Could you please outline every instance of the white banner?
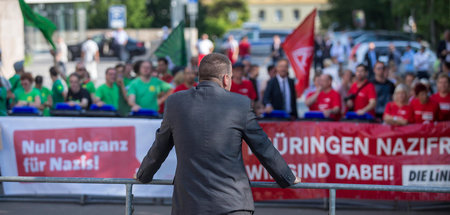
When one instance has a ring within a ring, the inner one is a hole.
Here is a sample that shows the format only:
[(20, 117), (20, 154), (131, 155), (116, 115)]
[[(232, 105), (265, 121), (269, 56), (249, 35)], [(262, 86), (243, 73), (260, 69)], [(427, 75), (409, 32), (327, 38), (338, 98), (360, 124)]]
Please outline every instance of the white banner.
[[(0, 148), (0, 168), (2, 176), (32, 176), (55, 177), (87, 177), (110, 178), (132, 178), (142, 160), (153, 143), (156, 129), (160, 126), (161, 120), (113, 118), (20, 117), (1, 117), (0, 121), (3, 149)], [(8, 182), (3, 183), (5, 194), (85, 194), (125, 196), (125, 185), (89, 184), (44, 183), (24, 183)], [(151, 185), (135, 185), (132, 193), (137, 196), (158, 197), (171, 197), (173, 190), (172, 186)], [(175, 150), (172, 151), (154, 178), (161, 179), (173, 179), (176, 166)]]

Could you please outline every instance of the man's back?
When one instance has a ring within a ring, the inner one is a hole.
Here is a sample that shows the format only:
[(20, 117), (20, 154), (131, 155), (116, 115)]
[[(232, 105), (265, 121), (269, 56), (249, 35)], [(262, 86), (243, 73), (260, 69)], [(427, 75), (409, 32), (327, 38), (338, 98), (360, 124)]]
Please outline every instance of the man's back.
[(222, 88), (216, 83), (209, 81), (203, 81), (197, 87), (176, 93), (169, 97), (166, 103), (165, 116), (156, 138), (155, 142), (143, 162), (137, 176), (139, 180), (145, 183), (151, 179), (174, 144), (177, 152), (177, 168), (174, 183), (173, 205), (172, 214), (223, 214), (238, 210), (250, 211), (254, 210), (252, 195), (249, 182), (242, 159), (242, 138), (246, 141), (254, 153), (275, 179), (283, 187), (287, 187), (294, 182), (295, 177), (256, 121), (256, 117), (251, 110), (250, 100), (244, 96), (229, 92)]

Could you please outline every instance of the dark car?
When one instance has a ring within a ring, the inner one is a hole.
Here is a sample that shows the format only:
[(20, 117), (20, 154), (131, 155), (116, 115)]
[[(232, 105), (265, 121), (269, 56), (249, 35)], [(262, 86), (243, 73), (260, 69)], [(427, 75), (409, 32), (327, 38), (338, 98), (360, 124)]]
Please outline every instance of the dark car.
[[(99, 53), (101, 57), (119, 57), (119, 48), (117, 44), (113, 38), (108, 38), (103, 34), (93, 35), (92, 40), (96, 42), (99, 48)], [(129, 54), (129, 61), (135, 56), (143, 55), (146, 53), (146, 49), (144, 45), (144, 42), (140, 42), (132, 38), (129, 38), (127, 43), (126, 48)], [(81, 50), (82, 44), (86, 41), (84, 41), (74, 45), (68, 45), (68, 51), (69, 57), (68, 55), (69, 60), (73, 61), (77, 58), (81, 57)]]

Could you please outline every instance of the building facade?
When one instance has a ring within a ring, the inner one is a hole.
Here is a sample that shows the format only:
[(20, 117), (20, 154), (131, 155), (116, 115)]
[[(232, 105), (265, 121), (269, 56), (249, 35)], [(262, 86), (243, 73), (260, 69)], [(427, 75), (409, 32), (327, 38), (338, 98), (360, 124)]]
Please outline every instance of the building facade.
[[(315, 8), (318, 10), (318, 17), (320, 16), (321, 11), (328, 9), (329, 5), (327, 0), (248, 0), (248, 4), (250, 15), (249, 22), (254, 23), (258, 23), (262, 29), (292, 29), (298, 26), (305, 17)], [(317, 19), (316, 28), (320, 28), (320, 23), (318, 18)]]

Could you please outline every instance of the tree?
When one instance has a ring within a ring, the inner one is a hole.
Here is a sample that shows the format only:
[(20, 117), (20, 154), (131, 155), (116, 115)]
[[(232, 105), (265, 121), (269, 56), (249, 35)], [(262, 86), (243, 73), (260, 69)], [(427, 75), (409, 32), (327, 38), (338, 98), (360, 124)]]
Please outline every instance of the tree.
[(356, 9), (365, 11), (366, 25), (365, 29), (373, 29), (396, 30), (401, 31), (407, 22), (409, 16), (413, 16), (417, 26), (417, 33), (423, 36), (425, 40), (430, 41), (433, 49), (436, 43), (444, 31), (450, 27), (450, 12), (450, 7), (447, 0), (425, 0), (421, 1), (413, 0), (374, 0), (368, 1), (346, 0), (329, 0), (331, 6), (330, 10), (326, 11), (322, 17), (322, 21), (325, 27), (333, 25), (337, 26), (337, 29), (353, 29), (352, 11)]
[(153, 19), (153, 21), (151, 27), (155, 27), (159, 28), (165, 26), (171, 26), (171, 21), (170, 10), (171, 0), (151, 0), (149, 4), (147, 6), (148, 13)]
[(108, 28), (108, 10), (110, 6), (115, 5), (121, 4), (126, 6), (127, 10), (127, 28), (139, 28), (150, 27), (152, 23), (153, 17), (148, 15), (147, 9), (147, 5), (145, 0), (96, 0), (91, 2), (88, 6), (88, 28), (98, 28), (102, 29), (104, 28)]
[[(249, 16), (247, 1), (243, 0), (217, 0), (205, 5), (201, 0), (199, 3), (199, 14), (197, 26), (199, 31), (199, 35), (205, 33), (215, 36), (219, 37), (223, 35), (227, 30), (234, 28), (239, 28), (244, 22), (248, 20)], [(229, 21), (229, 16), (232, 12), (237, 14), (237, 18), (235, 22)]]

